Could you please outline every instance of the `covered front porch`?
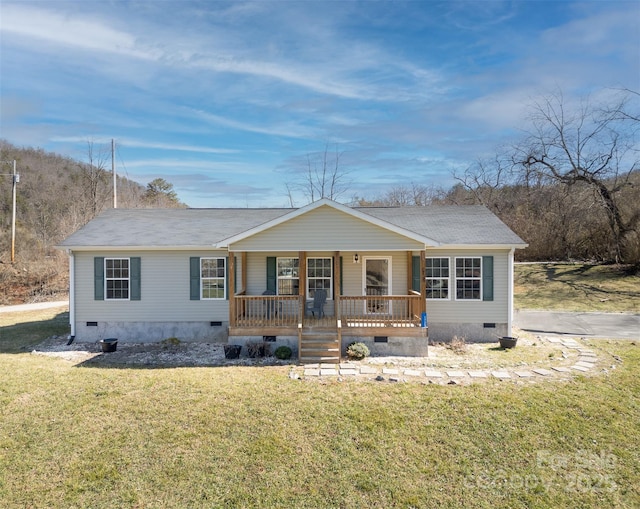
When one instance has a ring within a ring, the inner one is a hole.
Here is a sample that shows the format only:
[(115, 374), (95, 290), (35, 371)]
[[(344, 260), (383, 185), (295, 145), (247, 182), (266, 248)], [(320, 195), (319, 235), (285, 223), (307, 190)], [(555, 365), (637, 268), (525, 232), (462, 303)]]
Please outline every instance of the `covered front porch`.
[[(391, 288), (390, 274), (382, 274), (379, 278), (368, 274), (366, 263), (364, 268), (359, 265), (345, 267), (343, 260), (348, 259), (350, 264), (353, 257), (367, 260), (367, 253), (355, 255), (338, 251), (328, 253), (333, 262), (332, 272), (331, 297), (324, 307), (323, 314), (309, 310), (313, 295), (307, 284), (307, 252), (301, 251), (296, 254), (299, 261), (297, 295), (270, 295), (266, 288), (257, 295), (249, 295), (247, 289), (247, 274), (252, 269), (246, 252), (230, 253), (229, 262), (229, 341), (233, 342), (233, 337), (280, 337), (296, 338), (300, 362), (333, 361), (339, 358), (344, 345), (360, 338), (367, 338), (372, 341), (385, 341), (389, 338), (423, 338), (425, 345), (427, 340), (427, 328), (422, 326), (422, 314), (426, 312), (425, 279), (420, 277), (417, 285), (413, 272), (424, 273), (425, 254), (422, 250), (417, 256), (411, 251), (387, 257), (375, 256), (370, 259), (388, 261), (390, 271), (392, 258), (396, 257), (395, 264), (405, 268), (407, 284), (397, 284), (406, 294), (387, 294)], [(362, 272), (361, 283), (363, 295), (345, 295), (343, 279), (350, 272)], [(419, 286), (419, 292), (411, 287)], [(254, 253), (251, 258), (258, 259)]]

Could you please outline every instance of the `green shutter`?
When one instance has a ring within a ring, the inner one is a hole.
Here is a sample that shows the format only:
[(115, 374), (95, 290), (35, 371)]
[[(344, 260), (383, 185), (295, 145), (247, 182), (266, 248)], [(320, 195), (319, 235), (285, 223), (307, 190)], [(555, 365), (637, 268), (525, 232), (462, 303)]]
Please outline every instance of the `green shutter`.
[(94, 300), (104, 300), (104, 257), (94, 257)]
[(494, 278), (493, 273), (493, 256), (482, 256), (482, 274), (483, 296), (483, 301), (494, 301), (493, 282)]
[(190, 257), (190, 300), (200, 300), (200, 257)]
[(416, 292), (420, 293), (421, 289), (421, 279), (420, 260), (420, 256), (412, 256), (412, 290), (416, 291)]
[(229, 300), (229, 256), (227, 256), (225, 260), (225, 290), (226, 300)]
[(343, 289), (343, 258), (344, 257), (340, 256), (340, 268), (339, 281), (340, 291), (340, 295), (342, 295), (344, 294)]
[(141, 257), (130, 257), (130, 300), (141, 300)]
[(277, 292), (276, 257), (267, 257), (266, 278), (266, 290), (274, 292), (275, 295)]

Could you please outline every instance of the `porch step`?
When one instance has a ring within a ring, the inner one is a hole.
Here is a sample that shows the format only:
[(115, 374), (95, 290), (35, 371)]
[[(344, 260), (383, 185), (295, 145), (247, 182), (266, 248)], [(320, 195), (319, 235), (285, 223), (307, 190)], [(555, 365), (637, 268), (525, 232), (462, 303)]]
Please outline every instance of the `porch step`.
[(304, 363), (331, 362), (339, 363), (340, 359), (340, 347), (337, 332), (331, 331), (326, 332), (302, 333), (299, 357), (299, 362)]

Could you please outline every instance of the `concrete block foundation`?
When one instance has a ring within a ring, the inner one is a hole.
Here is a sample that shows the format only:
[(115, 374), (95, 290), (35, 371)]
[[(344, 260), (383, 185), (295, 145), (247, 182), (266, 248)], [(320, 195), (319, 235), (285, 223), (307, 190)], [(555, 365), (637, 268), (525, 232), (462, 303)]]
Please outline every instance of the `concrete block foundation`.
[(456, 337), (470, 343), (477, 342), (485, 343), (498, 341), (500, 337), (511, 335), (506, 323), (485, 324), (479, 323), (447, 323), (429, 322), (429, 339), (433, 342), (449, 342), (452, 338)]
[(75, 337), (76, 342), (94, 342), (107, 338), (116, 338), (121, 342), (142, 343), (160, 342), (168, 338), (174, 337), (183, 342), (208, 342), (227, 343), (228, 335), (228, 322), (221, 322), (221, 325), (211, 325), (211, 322), (76, 322)]

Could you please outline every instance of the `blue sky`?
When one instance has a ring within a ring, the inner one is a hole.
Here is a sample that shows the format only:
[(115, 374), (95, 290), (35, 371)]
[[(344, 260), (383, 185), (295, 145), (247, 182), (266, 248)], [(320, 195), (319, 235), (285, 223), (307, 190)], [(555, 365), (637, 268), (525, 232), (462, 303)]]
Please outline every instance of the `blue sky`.
[[(144, 185), (159, 176), (172, 183), (181, 200), (193, 207), (289, 206), (286, 183), (295, 183), (307, 169), (307, 157), (323, 152), (326, 146), (341, 152), (340, 167), (349, 172), (350, 188), (341, 198), (345, 202), (354, 195), (375, 198), (395, 186), (413, 183), (447, 187), (453, 184), (452, 171), (460, 171), (522, 134), (527, 104), (539, 96), (561, 90), (568, 102), (588, 94), (602, 95), (615, 88), (640, 89), (640, 1), (589, 1), (344, 2), (89, 1), (1, 1), (0, 6), (0, 137), (19, 146), (35, 146), (86, 161), (86, 141), (99, 145), (116, 139), (118, 172)], [(305, 198), (295, 193), (295, 205), (305, 205)]]

